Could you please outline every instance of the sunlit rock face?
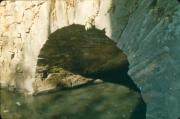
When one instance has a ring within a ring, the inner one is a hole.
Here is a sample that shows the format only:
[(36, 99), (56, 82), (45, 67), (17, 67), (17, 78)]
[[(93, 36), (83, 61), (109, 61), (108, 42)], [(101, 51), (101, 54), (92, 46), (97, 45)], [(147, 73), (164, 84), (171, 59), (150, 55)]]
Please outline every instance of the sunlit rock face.
[[(49, 15), (48, 10), (48, 2), (46, 1), (32, 1), (34, 2), (28, 1), (2, 1), (0, 4), (0, 60), (0, 79), (1, 86), (8, 86), (16, 88), (25, 89), (26, 91), (33, 92), (32, 85), (33, 79), (33, 75), (35, 71), (36, 60), (39, 53), (40, 48), (47, 39), (48, 35), (48, 25), (49, 21), (48, 19)], [(38, 31), (37, 33), (37, 29), (39, 29)]]
[[(56, 30), (72, 24), (79, 24), (84, 25), (87, 30), (94, 26), (101, 30), (105, 30), (106, 35), (111, 38), (111, 12), (114, 8), (111, 0), (107, 0), (106, 2), (98, 0), (71, 1), (55, 0), (50, 1), (2, 1), (0, 7), (0, 11), (1, 19), (0, 24), (1, 22), (0, 32), (1, 40), (0, 44), (1, 48), (0, 66), (2, 70), (0, 71), (1, 81), (1, 86), (9, 86), (22, 89), (26, 89), (28, 91), (33, 92), (32, 84), (35, 76), (36, 66), (37, 61), (40, 50), (48, 39), (48, 36)], [(130, 9), (124, 9), (125, 13), (119, 15), (127, 17), (128, 11), (135, 9), (135, 4), (129, 5)], [(124, 6), (127, 2), (120, 1), (117, 6)], [(119, 21), (118, 25), (120, 24), (124, 27), (127, 22), (126, 18), (121, 24)]]
[(129, 75), (130, 75), (140, 89), (144, 100), (147, 105), (147, 119), (178, 119), (180, 110), (180, 96), (179, 92), (180, 88), (179, 72), (180, 66), (180, 59), (179, 48), (180, 42), (179, 38), (180, 34), (180, 4), (178, 0), (136, 0), (132, 1), (122, 0), (90, 0), (74, 1), (52, 0), (50, 1), (4, 1), (0, 2), (0, 78), (1, 86), (13, 86), (17, 88), (24, 89), (33, 92), (32, 84), (34, 80), (38, 56), (41, 49), (48, 39), (48, 36), (56, 30), (72, 24), (78, 24), (85, 25), (87, 29), (94, 25), (100, 30), (105, 29), (105, 34), (111, 39), (117, 42), (117, 46), (125, 52), (128, 57), (130, 65)]

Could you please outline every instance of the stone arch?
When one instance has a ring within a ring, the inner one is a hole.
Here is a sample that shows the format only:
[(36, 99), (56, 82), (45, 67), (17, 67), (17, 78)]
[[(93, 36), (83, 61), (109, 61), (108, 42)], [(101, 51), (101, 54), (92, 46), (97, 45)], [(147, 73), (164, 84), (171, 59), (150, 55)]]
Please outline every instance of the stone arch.
[[(50, 67), (53, 67), (53, 70), (57, 70), (55, 69), (59, 67), (60, 67), (71, 72), (85, 76), (90, 77), (96, 76), (96, 74), (101, 74), (116, 70), (120, 70), (120, 71), (124, 68), (127, 73), (129, 63), (128, 62), (127, 56), (116, 46), (116, 43), (107, 37), (104, 30), (98, 30), (98, 29), (94, 27), (90, 29), (87, 31), (85, 30), (85, 26), (81, 25), (74, 24), (62, 28), (57, 30), (50, 35), (48, 40), (46, 42), (41, 49), (38, 57), (36, 69), (36, 73), (40, 72), (42, 76), (42, 78), (44, 77), (45, 78), (49, 76), (47, 74), (49, 70), (52, 70)], [(133, 88), (136, 90), (138, 90), (132, 82), (131, 86), (134, 85)], [(42, 72), (43, 68), (46, 70)]]
[[(115, 83), (126, 86), (131, 89), (139, 92), (139, 90), (127, 73), (129, 64), (128, 65), (128, 60), (126, 55), (117, 47), (115, 42), (105, 35), (105, 30), (99, 30), (94, 27), (86, 32), (85, 27), (86, 26), (74, 24), (62, 28), (57, 30), (51, 34), (46, 42), (42, 48), (38, 57), (37, 65), (36, 70), (36, 76), (40, 76), (41, 80), (48, 80), (48, 77), (53, 73), (59, 73), (59, 67), (62, 72), (62, 68), (71, 73), (80, 75), (87, 78), (94, 78), (94, 79), (98, 78), (104, 81)], [(145, 105), (142, 99), (140, 99), (140, 108), (138, 105), (134, 112), (133, 116), (138, 117), (145, 118)], [(142, 115), (136, 115), (140, 113), (141, 110)]]

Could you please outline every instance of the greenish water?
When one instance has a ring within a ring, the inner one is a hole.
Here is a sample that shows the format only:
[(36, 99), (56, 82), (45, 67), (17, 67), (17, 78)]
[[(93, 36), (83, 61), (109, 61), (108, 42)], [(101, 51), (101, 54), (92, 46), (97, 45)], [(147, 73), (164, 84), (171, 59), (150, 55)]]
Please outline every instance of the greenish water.
[(5, 90), (0, 89), (1, 113), (2, 119), (145, 119), (145, 106), (141, 99), (140, 95), (138, 92), (121, 85), (113, 83), (107, 83), (106, 83), (84, 86), (72, 89), (58, 91), (51, 93), (42, 94), (37, 96), (26, 96), (16, 93), (9, 92)]

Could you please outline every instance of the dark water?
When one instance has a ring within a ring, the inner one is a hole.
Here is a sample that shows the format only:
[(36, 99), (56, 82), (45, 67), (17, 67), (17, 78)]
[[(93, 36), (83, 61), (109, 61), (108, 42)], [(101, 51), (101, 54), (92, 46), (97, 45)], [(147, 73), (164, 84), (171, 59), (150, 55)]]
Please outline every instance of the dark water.
[(32, 96), (26, 96), (16, 93), (9, 92), (5, 90), (0, 89), (0, 99), (1, 113), (2, 119), (145, 119), (145, 106), (142, 101), (139, 93), (124, 86), (118, 84), (112, 83), (107, 83), (91, 85), (81, 87), (69, 90), (65, 90), (57, 91), (52, 93), (42, 94), (34, 97)]

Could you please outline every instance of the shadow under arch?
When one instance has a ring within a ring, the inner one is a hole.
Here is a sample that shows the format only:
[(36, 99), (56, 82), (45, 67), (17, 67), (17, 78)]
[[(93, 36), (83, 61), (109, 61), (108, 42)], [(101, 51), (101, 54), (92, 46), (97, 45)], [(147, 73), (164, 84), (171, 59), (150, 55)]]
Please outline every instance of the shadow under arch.
[[(130, 89), (139, 92), (139, 90), (127, 73), (129, 64), (128, 63), (127, 57), (120, 49), (116, 47), (116, 43), (114, 42), (105, 35), (105, 31), (94, 28), (90, 29), (91, 30), (86, 31), (83, 25), (76, 25), (74, 24), (57, 30), (49, 36), (49, 40), (45, 44), (41, 50), (39, 56), (37, 66), (36, 73), (42, 73), (44, 79), (51, 73), (56, 72), (59, 67), (69, 71), (75, 74), (79, 74), (86, 77), (96, 79), (100, 79), (104, 81), (126, 86)], [(133, 113), (132, 119), (145, 119), (145, 105), (142, 99), (140, 99), (139, 103)], [(43, 66), (43, 71), (38, 69), (42, 69)]]

